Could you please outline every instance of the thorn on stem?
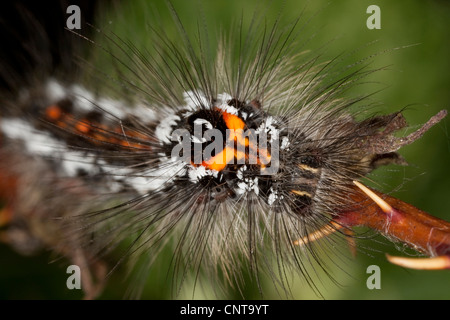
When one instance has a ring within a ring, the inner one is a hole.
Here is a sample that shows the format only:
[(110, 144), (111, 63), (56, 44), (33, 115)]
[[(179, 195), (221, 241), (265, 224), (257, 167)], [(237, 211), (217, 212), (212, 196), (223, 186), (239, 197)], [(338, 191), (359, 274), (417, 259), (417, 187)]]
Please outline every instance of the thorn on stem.
[(391, 263), (403, 267), (411, 269), (424, 270), (437, 270), (450, 269), (450, 256), (447, 255), (429, 258), (410, 258), (395, 256), (393, 256), (386, 254), (387, 260)]

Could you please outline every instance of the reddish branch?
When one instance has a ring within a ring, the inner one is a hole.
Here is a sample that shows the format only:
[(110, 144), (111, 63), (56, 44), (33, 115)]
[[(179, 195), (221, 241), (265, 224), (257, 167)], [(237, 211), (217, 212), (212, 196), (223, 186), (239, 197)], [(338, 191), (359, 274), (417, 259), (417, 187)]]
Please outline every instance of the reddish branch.
[[(372, 198), (361, 184), (357, 183), (359, 186), (354, 188), (354, 192), (350, 195), (351, 199), (355, 204), (354, 208), (340, 214), (334, 221), (343, 227), (366, 226), (379, 232), (393, 240), (400, 241), (408, 245), (412, 248), (431, 257), (440, 257), (424, 264), (423, 259), (417, 259), (395, 258), (389, 257), (391, 262), (413, 268), (422, 269), (450, 269), (450, 223), (438, 218), (434, 217), (423, 211), (413, 206), (395, 198), (370, 189), (376, 196)], [(380, 199), (376, 200), (377, 195)]]

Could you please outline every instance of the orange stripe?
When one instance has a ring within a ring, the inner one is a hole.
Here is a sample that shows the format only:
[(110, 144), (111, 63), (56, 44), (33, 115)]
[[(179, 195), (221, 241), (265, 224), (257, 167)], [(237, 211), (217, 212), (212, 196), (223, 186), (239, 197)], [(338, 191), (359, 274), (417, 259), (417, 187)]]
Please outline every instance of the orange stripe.
[(90, 124), (87, 122), (83, 120), (79, 121), (75, 124), (75, 129), (80, 132), (86, 134), (90, 132)]
[(236, 130), (239, 129), (244, 129), (245, 127), (245, 122), (237, 116), (223, 111), (222, 114), (222, 116), (225, 122), (227, 127), (230, 129)]
[(249, 138), (244, 136), (245, 122), (237, 116), (216, 108), (216, 110), (220, 112), (228, 129), (233, 130), (228, 138), (228, 142), (233, 141), (233, 147), (228, 146), (220, 153), (210, 159), (203, 161), (202, 165), (209, 169), (214, 170), (221, 171), (234, 159), (240, 160), (250, 158), (245, 152), (239, 151), (234, 149), (234, 141), (238, 145), (242, 145), (258, 152), (259, 156), (257, 159), (257, 163), (264, 168), (265, 166), (260, 160), (264, 160), (265, 163), (269, 163), (271, 159), (271, 155), (267, 149), (258, 149), (258, 147), (250, 143)]
[(214, 170), (219, 171), (223, 170), (230, 161), (233, 160), (234, 156), (235, 156), (234, 152), (234, 148), (226, 147), (225, 149), (218, 154), (211, 158), (202, 162), (202, 166), (203, 166), (211, 170)]
[[(112, 129), (106, 125), (96, 123), (92, 123), (85, 119), (79, 120), (72, 115), (64, 113), (58, 105), (51, 105), (45, 109), (46, 118), (60, 128), (63, 129), (73, 128), (77, 134), (85, 137), (86, 138), (91, 138), (90, 142), (97, 145), (103, 142), (119, 145), (126, 147), (130, 147), (148, 150), (152, 148), (135, 141), (129, 141), (128, 138), (145, 141), (153, 141), (151, 138), (139, 132), (129, 130), (125, 130), (121, 127), (117, 126)], [(110, 135), (111, 131), (117, 133), (117, 135)]]

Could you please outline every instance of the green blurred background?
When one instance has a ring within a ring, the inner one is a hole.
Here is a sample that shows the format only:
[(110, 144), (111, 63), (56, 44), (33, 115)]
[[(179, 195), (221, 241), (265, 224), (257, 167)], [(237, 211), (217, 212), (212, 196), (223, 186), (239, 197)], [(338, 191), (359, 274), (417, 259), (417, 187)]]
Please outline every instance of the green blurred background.
[[(269, 3), (271, 10), (267, 13), (268, 19), (275, 18), (279, 13), (281, 21), (288, 23), (303, 13), (301, 23), (305, 23), (305, 37), (311, 37), (308, 46), (312, 51), (326, 44), (326, 58), (330, 59), (342, 53), (351, 54), (350, 60), (357, 61), (376, 54), (371, 64), (374, 68), (388, 66), (388, 70), (378, 72), (370, 76), (370, 83), (354, 88), (347, 93), (350, 97), (384, 89), (369, 99), (380, 104), (376, 109), (383, 113), (393, 112), (406, 107), (405, 115), (411, 127), (404, 134), (416, 129), (441, 109), (450, 109), (450, 1), (374, 1), (360, 0), (330, 1), (292, 1), (274, 2)], [(370, 249), (331, 268), (331, 272), (340, 285), (335, 285), (330, 280), (316, 281), (325, 299), (450, 299), (450, 271), (412, 271), (388, 264), (383, 253), (402, 255), (393, 244), (378, 237), (373, 241), (361, 241), (359, 245)], [(379, 190), (387, 192), (396, 189), (395, 196), (436, 216), (450, 221), (450, 158), (449, 117), (413, 144), (402, 148), (400, 152), (409, 163), (408, 167), (391, 166), (379, 169), (370, 176)], [(79, 299), (83, 294), (66, 289), (66, 262), (49, 263), (52, 254), (45, 252), (40, 256), (28, 257), (20, 256), (4, 245), (0, 245), (0, 298)], [(149, 11), (158, 12), (159, 18), (171, 25), (172, 21), (163, 1), (131, 1), (127, 2), (111, 2), (104, 8), (113, 8), (110, 13), (105, 11), (105, 23), (121, 36), (126, 37), (145, 47)], [(259, 1), (216, 0), (212, 1), (178, 1), (171, 1), (187, 28), (195, 28), (198, 18), (204, 19), (213, 28), (220, 26), (227, 27), (231, 20), (239, 20), (241, 14), (250, 17), (254, 11), (265, 6)], [(143, 298), (154, 299), (171, 299), (170, 288), (165, 280), (167, 266), (172, 255), (165, 251), (150, 274)], [(121, 268), (111, 276), (110, 282), (101, 298), (122, 298), (124, 290), (123, 272)], [(366, 268), (374, 263), (381, 268), (381, 290), (369, 290), (366, 286)], [(381, 30), (370, 30), (366, 27), (367, 7), (374, 4), (381, 8)], [(319, 299), (301, 279), (294, 279), (294, 299)], [(211, 292), (215, 284), (206, 282), (204, 293), (197, 289), (195, 298), (217, 298)], [(249, 284), (244, 290), (246, 299), (260, 298), (256, 285)], [(277, 293), (270, 291), (270, 281), (264, 284), (267, 298), (278, 299)], [(192, 289), (187, 284), (180, 298), (192, 298)], [(239, 298), (240, 294), (231, 290), (218, 298)]]

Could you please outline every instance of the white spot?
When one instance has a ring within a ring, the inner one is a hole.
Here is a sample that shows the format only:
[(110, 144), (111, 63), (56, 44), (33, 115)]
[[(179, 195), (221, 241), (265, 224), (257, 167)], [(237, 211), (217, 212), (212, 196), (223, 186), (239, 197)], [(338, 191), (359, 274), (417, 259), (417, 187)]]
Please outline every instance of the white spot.
[(268, 203), (270, 206), (274, 203), (277, 198), (276, 194), (274, 192), (270, 193), (270, 194), (268, 198)]
[(235, 190), (237, 194), (242, 194), (248, 191), (254, 191), (257, 196), (259, 194), (258, 179), (257, 177), (253, 178), (254, 179), (250, 178), (244, 177), (244, 171), (247, 170), (246, 164), (240, 168), (239, 169), (236, 174), (237, 178), (242, 181), (237, 183), (238, 188), (239, 189)]
[(116, 167), (106, 163), (101, 167), (105, 172), (115, 180), (121, 183), (124, 182), (142, 195), (158, 189), (173, 182), (176, 177), (185, 175), (186, 171), (185, 163), (174, 158), (169, 160), (167, 157), (167, 162), (165, 159), (157, 168), (149, 168), (140, 172), (129, 168)]
[(85, 152), (81, 153), (68, 149), (65, 143), (52, 137), (48, 133), (37, 130), (28, 123), (20, 119), (6, 119), (0, 120), (0, 128), (6, 136), (12, 139), (21, 140), (24, 144), (26, 151), (32, 154), (59, 160), (62, 168), (65, 175), (76, 176), (79, 170), (83, 170), (90, 174), (98, 173), (98, 168), (94, 163), (94, 154)]
[(283, 150), (289, 147), (290, 143), (290, 142), (287, 136), (283, 136), (285, 137), (282, 137), (280, 149)]
[(268, 199), (268, 204), (271, 205), (278, 199), (277, 192), (273, 190), (272, 186), (270, 189), (270, 192), (272, 193), (269, 194)]
[(74, 102), (74, 106), (84, 112), (89, 112), (95, 110), (94, 104), (92, 103), (95, 103), (95, 98), (93, 94), (89, 91), (83, 87), (79, 85), (73, 85), (70, 90), (70, 94), (75, 98), (73, 102)]
[(266, 118), (264, 122), (262, 122), (260, 126), (254, 131), (258, 134), (262, 134), (260, 133), (264, 132), (271, 136), (270, 137), (270, 142), (272, 142), (276, 139), (278, 139), (279, 133), (279, 129), (278, 129), (273, 125), (275, 121), (272, 116), (270, 116)]
[(155, 134), (158, 139), (159, 139), (161, 143), (168, 143), (168, 145), (171, 141), (171, 135), (173, 131), (172, 127), (176, 125), (180, 118), (177, 114), (172, 114), (161, 120), (161, 121), (158, 125), (155, 130)]
[(252, 185), (253, 190), (257, 196), (258, 195), (259, 195), (258, 179), (259, 178), (254, 178), (253, 183), (253, 187)]
[(157, 119), (155, 111), (148, 106), (143, 104), (139, 104), (131, 107), (123, 101), (107, 98), (95, 98), (94, 94), (85, 88), (79, 85), (72, 85), (69, 89), (65, 88), (55, 80), (49, 80), (46, 86), (46, 91), (47, 97), (50, 101), (52, 103), (62, 100), (69, 97), (72, 101), (75, 107), (81, 112), (89, 112), (95, 110), (96, 105), (118, 119), (125, 119), (127, 115), (131, 115), (141, 120), (142, 122), (147, 123), (153, 122)]
[(70, 176), (77, 176), (78, 172), (81, 170), (85, 171), (87, 174), (92, 175), (100, 173), (99, 167), (94, 164), (95, 158), (94, 154), (83, 154), (70, 150), (65, 150), (61, 155), (61, 165), (64, 171), (64, 173)]
[(245, 164), (244, 166), (243, 166), (240, 168), (238, 170), (236, 174), (236, 175), (239, 180), (243, 180), (244, 176), (243, 173), (247, 168)]
[(238, 114), (238, 110), (235, 107), (227, 105), (228, 104), (223, 104), (216, 106), (223, 111), (233, 115), (237, 115)]
[(278, 133), (278, 129), (273, 125), (274, 121), (273, 117), (269, 116), (270, 117), (267, 117), (265, 124), (265, 131), (273, 135)]
[(205, 125), (207, 129), (213, 129), (213, 127), (211, 123), (205, 119), (197, 118), (199, 119), (194, 120), (194, 124), (197, 125), (203, 125), (203, 124)]
[[(183, 176), (186, 174), (186, 163), (174, 157), (170, 159), (166, 157), (166, 159), (161, 159), (162, 163), (156, 168), (150, 168), (142, 175), (146, 180), (145, 184), (142, 183), (145, 180), (135, 180), (134, 188), (143, 194), (144, 193), (148, 193), (149, 191), (153, 191), (173, 182), (176, 177)], [(140, 187), (137, 183), (141, 184)]]
[(101, 98), (97, 101), (93, 101), (93, 103), (113, 116), (120, 119), (124, 119), (126, 117), (127, 113), (124, 109), (124, 105), (121, 101), (104, 98)]
[(210, 103), (209, 102), (206, 96), (200, 91), (188, 91), (183, 93), (183, 97), (186, 104), (185, 107), (188, 109), (192, 111), (196, 111), (201, 107), (208, 107)]
[(142, 195), (158, 188), (159, 187), (164, 183), (160, 181), (159, 180), (156, 184), (150, 182), (155, 182), (155, 180), (150, 177), (144, 176), (130, 176), (126, 178), (126, 183), (131, 186), (131, 187)]
[(63, 99), (67, 96), (67, 90), (55, 80), (49, 80), (46, 85), (46, 94), (49, 100), (53, 103)]
[(238, 109), (235, 108), (235, 107), (228, 105), (228, 101), (232, 100), (232, 96), (227, 93), (222, 93), (217, 96), (217, 108), (218, 108), (230, 114), (237, 115), (238, 115)]
[(193, 111), (182, 111), (181, 115), (182, 115), (183, 118), (187, 118), (191, 116), (193, 113)]
[(149, 123), (153, 122), (157, 120), (157, 117), (156, 112), (147, 105), (142, 104), (138, 104), (131, 109), (130, 114), (131, 114), (142, 122), (145, 123)]
[[(206, 142), (206, 138), (203, 138), (203, 137), (200, 139), (194, 135), (191, 135), (191, 141), (194, 143), (202, 143)], [(181, 144), (180, 138), (178, 139)]]
[(30, 124), (25, 121), (20, 119), (11, 118), (4, 118), (0, 120), (0, 127), (6, 137), (13, 139), (23, 140), (26, 150), (33, 154), (37, 154), (45, 156), (48, 155), (52, 155), (55, 151), (56, 147), (54, 146), (60, 145), (59, 141), (50, 136), (48, 133), (39, 131), (33, 128)]
[(245, 112), (241, 112), (241, 116), (243, 120), (247, 120), (248, 116), (249, 115)]
[[(194, 125), (200, 126), (204, 125), (208, 128), (206, 129), (213, 129), (213, 128), (212, 124), (208, 121), (204, 119), (199, 118), (195, 120), (194, 121)], [(191, 141), (195, 143), (203, 143), (207, 142), (207, 138), (203, 137), (203, 131), (198, 132), (202, 135), (201, 139), (194, 135), (191, 135)], [(197, 133), (198, 129), (194, 128), (194, 133)]]
[(273, 190), (272, 186), (269, 190), (271, 192), (268, 197), (268, 204), (271, 206), (276, 200), (280, 199), (284, 199), (284, 197), (283, 195), (279, 196), (277, 190)]
[(228, 101), (233, 99), (233, 97), (229, 94), (227, 93), (217, 94), (217, 99), (220, 104), (226, 104)]
[(243, 194), (243, 193), (252, 191), (257, 195), (259, 194), (258, 179), (257, 177), (253, 178), (244, 178), (243, 181), (238, 182), (237, 184), (238, 188), (234, 191), (238, 194)]
[(219, 172), (215, 170), (211, 170), (207, 169), (203, 166), (193, 167), (195, 166), (190, 166), (188, 173), (189, 179), (193, 182), (197, 182), (202, 178), (206, 176), (212, 176), (217, 179)]

